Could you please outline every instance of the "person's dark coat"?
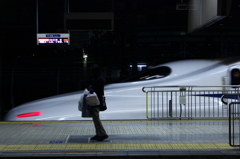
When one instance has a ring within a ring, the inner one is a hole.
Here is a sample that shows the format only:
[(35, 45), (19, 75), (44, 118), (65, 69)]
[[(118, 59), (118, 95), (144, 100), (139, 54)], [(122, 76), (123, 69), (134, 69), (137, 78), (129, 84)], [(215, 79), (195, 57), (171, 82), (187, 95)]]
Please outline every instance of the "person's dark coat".
[(91, 92), (89, 93), (91, 93), (95, 92), (97, 95), (100, 102), (100, 105), (97, 106), (102, 106), (103, 99), (104, 93), (104, 89), (105, 81), (103, 77), (101, 75), (101, 71), (99, 66), (97, 65), (93, 65), (91, 69), (93, 75), (94, 81), (93, 79), (93, 84), (89, 86), (88, 90)]

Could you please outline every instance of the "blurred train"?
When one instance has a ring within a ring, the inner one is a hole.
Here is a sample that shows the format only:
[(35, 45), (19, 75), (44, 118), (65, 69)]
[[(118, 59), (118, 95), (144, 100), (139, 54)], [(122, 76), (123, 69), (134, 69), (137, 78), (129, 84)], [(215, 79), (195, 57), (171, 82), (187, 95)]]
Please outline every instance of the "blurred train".
[[(121, 120), (146, 119), (146, 102), (145, 93), (142, 92), (142, 88), (146, 86), (185, 85), (205, 86), (228, 85), (237, 85), (240, 83), (235, 83), (234, 77), (237, 72), (240, 72), (240, 57), (234, 57), (236, 58), (208, 60), (187, 60), (175, 61), (155, 66), (135, 76), (131, 77), (120, 83), (110, 84), (105, 86), (105, 95), (108, 109), (106, 111), (102, 112), (100, 116), (102, 120)], [(46, 120), (50, 121), (55, 120), (91, 120), (91, 118), (85, 118), (81, 117), (81, 112), (78, 111), (78, 102), (82, 91), (75, 92), (59, 95), (37, 100), (20, 105), (10, 110), (6, 115), (4, 121), (41, 121)]]

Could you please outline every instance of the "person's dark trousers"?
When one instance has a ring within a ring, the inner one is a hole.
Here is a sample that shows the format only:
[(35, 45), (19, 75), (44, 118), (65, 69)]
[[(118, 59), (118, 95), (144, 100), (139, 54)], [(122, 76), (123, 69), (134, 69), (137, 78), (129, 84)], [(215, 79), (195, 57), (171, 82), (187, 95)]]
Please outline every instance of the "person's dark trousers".
[(91, 107), (92, 111), (92, 117), (94, 124), (97, 137), (98, 136), (103, 136), (107, 135), (105, 130), (99, 117), (100, 107), (96, 106), (93, 106)]

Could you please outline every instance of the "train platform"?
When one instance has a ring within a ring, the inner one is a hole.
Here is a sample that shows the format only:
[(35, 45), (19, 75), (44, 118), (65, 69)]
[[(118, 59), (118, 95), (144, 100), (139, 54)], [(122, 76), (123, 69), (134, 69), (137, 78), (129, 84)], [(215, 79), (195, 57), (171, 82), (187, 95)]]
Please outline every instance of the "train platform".
[[(239, 158), (240, 154), (240, 147), (231, 147), (229, 144), (228, 120), (142, 120), (120, 121), (102, 121), (105, 128), (110, 137), (103, 141), (91, 141), (90, 137), (94, 136), (95, 132), (93, 124), (91, 120), (88, 121), (55, 121), (9, 122), (0, 121), (0, 157), (7, 158), (11, 157), (38, 158), (52, 157), (63, 158), (72, 158), (76, 157), (89, 158), (172, 158), (219, 158)], [(239, 125), (235, 128), (239, 128)]]

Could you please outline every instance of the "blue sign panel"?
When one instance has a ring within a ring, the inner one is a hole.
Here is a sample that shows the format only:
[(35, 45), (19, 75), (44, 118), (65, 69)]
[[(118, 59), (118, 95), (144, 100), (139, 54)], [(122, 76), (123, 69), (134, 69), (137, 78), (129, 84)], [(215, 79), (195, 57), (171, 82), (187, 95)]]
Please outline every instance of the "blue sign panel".
[(63, 141), (50, 141), (50, 144), (58, 144), (63, 143)]
[(61, 37), (61, 35), (59, 34), (46, 34), (46, 37), (52, 38), (57, 37)]

